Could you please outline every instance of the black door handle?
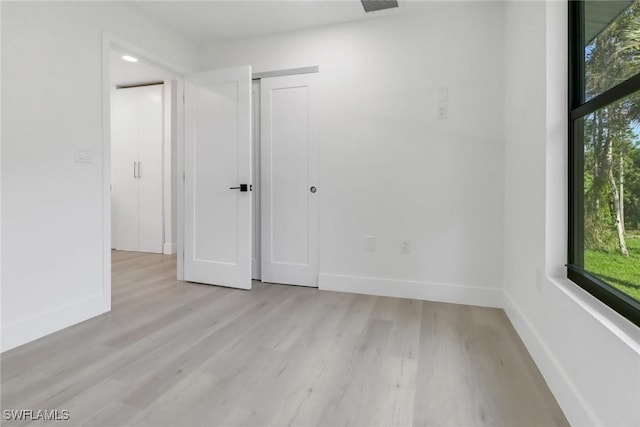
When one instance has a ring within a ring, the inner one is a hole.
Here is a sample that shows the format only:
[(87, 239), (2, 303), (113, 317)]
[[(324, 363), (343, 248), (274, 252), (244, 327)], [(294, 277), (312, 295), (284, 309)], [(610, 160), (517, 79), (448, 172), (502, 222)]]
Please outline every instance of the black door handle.
[(248, 190), (248, 184), (240, 184), (240, 186), (238, 187), (230, 187), (228, 188), (233, 190), (237, 189), (240, 190), (242, 192), (247, 192)]

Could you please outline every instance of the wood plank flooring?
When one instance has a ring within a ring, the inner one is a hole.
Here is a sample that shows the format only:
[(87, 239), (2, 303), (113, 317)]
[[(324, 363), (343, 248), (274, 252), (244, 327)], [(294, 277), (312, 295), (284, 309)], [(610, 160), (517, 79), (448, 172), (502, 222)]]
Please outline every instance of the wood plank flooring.
[(2, 354), (1, 409), (69, 410), (69, 421), (3, 421), (4, 426), (46, 425), (77, 426), (543, 426), (569, 425), (536, 367), (502, 310), (439, 303), (321, 291), (312, 288), (255, 283), (252, 292), (175, 281), (175, 257), (140, 253), (113, 252), (113, 311)]

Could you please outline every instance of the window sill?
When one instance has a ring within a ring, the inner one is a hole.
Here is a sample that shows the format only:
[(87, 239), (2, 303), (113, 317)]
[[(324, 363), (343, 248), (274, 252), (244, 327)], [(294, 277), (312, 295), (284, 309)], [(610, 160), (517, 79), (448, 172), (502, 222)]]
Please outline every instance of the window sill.
[(617, 337), (624, 342), (638, 354), (640, 355), (640, 328), (616, 312), (567, 278), (547, 277), (547, 280), (570, 298), (577, 304), (609, 330)]

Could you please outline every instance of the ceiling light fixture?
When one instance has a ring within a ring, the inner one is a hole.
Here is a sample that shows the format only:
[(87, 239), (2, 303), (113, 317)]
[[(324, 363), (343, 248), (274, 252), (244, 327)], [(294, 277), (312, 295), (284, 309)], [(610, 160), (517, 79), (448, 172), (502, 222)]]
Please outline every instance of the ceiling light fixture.
[(132, 56), (128, 55), (123, 55), (122, 58), (123, 60), (134, 63), (139, 61), (138, 60), (138, 59)]
[(373, 12), (386, 9), (394, 8), (398, 8), (398, 0), (360, 0), (366, 13)]

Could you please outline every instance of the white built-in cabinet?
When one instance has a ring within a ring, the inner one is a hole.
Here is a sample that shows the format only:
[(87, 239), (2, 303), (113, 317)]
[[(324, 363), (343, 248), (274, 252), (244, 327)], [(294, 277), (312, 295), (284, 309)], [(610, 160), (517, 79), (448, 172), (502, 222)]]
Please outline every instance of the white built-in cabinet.
[(112, 226), (112, 248), (120, 250), (163, 253), (163, 188), (162, 184), (163, 170), (163, 85), (148, 86), (119, 89), (112, 92), (111, 113), (111, 184)]

